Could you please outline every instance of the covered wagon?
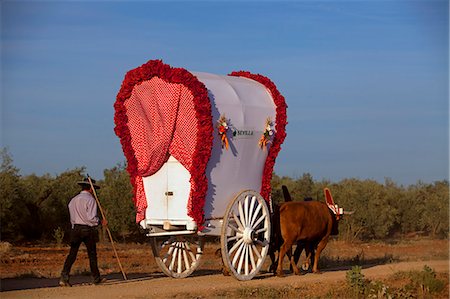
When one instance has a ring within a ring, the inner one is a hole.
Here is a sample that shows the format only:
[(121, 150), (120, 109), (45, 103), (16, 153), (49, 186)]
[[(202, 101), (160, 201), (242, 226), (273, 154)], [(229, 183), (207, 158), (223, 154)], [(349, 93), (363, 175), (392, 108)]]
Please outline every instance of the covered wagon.
[(203, 248), (202, 236), (220, 236), (223, 263), (237, 279), (248, 280), (258, 273), (268, 252), (270, 237), (270, 215), (269, 206), (271, 190), (270, 184), (275, 161), (286, 135), (286, 106), (284, 98), (271, 80), (261, 75), (242, 71), (221, 75), (188, 71), (182, 68), (174, 68), (158, 60), (151, 60), (126, 74), (115, 103), (115, 131), (120, 139), (128, 164), (127, 168), (133, 186), (136, 220), (148, 233), (156, 261), (164, 273), (172, 277), (187, 277), (198, 267)]

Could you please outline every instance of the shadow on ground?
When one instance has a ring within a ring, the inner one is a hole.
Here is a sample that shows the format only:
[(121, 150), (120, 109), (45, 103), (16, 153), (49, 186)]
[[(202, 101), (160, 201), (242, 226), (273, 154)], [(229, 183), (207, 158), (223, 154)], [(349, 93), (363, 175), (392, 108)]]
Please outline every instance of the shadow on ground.
[[(59, 287), (59, 278), (45, 278), (27, 277), (25, 278), (11, 278), (1, 279), (0, 286), (0, 291), (7, 291), (31, 289), (57, 287)], [(121, 273), (115, 273), (103, 276), (108, 280), (103, 284), (107, 285), (127, 283), (139, 281), (149, 280), (157, 278), (165, 277), (165, 275), (161, 273), (136, 273), (127, 274), (127, 280), (124, 279)], [(73, 287), (91, 285), (93, 280), (90, 276), (82, 275), (77, 276), (70, 276), (70, 282)]]
[[(383, 264), (387, 264), (398, 261), (390, 255), (378, 258), (366, 259), (357, 257), (352, 259), (333, 259), (321, 258), (319, 265), (319, 269), (324, 272), (329, 272), (350, 270), (353, 266), (358, 265), (364, 269)], [(0, 280), (0, 291), (7, 291), (31, 289), (55, 287), (59, 287), (59, 278), (47, 278), (25, 277), (19, 278), (8, 278)], [(104, 276), (108, 280), (105, 285), (120, 284), (132, 282), (149, 280), (158, 278), (167, 277), (162, 273), (157, 272), (155, 273), (135, 273), (127, 274), (127, 280), (124, 279), (121, 273), (114, 273)], [(76, 276), (71, 276), (70, 281), (73, 287), (89, 285), (93, 283), (90, 275), (78, 275)], [(217, 275), (223, 272), (219, 270), (207, 269), (198, 269), (191, 274), (190, 277), (197, 277), (202, 276)], [(273, 277), (273, 273), (262, 270), (252, 279), (265, 279)], [(293, 274), (288, 269), (284, 269), (284, 274), (287, 275)], [(311, 272), (306, 272), (301, 271), (303, 275)]]

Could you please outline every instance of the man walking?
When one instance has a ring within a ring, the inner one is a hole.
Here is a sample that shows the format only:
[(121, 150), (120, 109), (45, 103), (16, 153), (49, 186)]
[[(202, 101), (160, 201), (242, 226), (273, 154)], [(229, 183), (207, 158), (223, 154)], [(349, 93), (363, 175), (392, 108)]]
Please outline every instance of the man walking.
[[(94, 192), (88, 179), (87, 178), (82, 181), (76, 182), (81, 186), (82, 190), (78, 195), (71, 199), (68, 205), (70, 216), (71, 225), (70, 242), (70, 251), (65, 261), (61, 276), (59, 283), (60, 286), (72, 286), (69, 282), (69, 276), (71, 268), (76, 259), (79, 248), (82, 242), (86, 246), (90, 264), (91, 275), (92, 275), (94, 284), (98, 284), (106, 281), (106, 279), (100, 277), (97, 260), (96, 244), (99, 240), (98, 232), (97, 228), (99, 224), (99, 219), (97, 215), (97, 204), (93, 194)], [(96, 181), (91, 179), (92, 185), (95, 189), (99, 189), (100, 187), (94, 183)], [(106, 220), (102, 220), (102, 225), (106, 225)]]

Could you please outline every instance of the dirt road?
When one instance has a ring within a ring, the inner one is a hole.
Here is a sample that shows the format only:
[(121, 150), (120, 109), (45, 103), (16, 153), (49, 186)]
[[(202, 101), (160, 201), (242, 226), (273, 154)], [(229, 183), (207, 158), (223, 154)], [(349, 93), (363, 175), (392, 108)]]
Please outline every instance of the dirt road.
[[(312, 284), (321, 284), (324, 288), (330, 283), (345, 282), (346, 270), (329, 270), (319, 275), (311, 274), (300, 276), (288, 275), (282, 279), (268, 274), (262, 274), (250, 281), (240, 282), (231, 277), (226, 277), (216, 272), (212, 274), (201, 270), (190, 277), (183, 279), (172, 279), (158, 274), (130, 276), (129, 280), (125, 281), (119, 276), (110, 276), (106, 284), (98, 286), (82, 284), (82, 278), (74, 278), (75, 285), (70, 288), (57, 287), (58, 279), (14, 279), (2, 281), (2, 289), (6, 290), (21, 286), (23, 290), (5, 291), (0, 294), (1, 299), (18, 298), (68, 298), (72, 299), (85, 298), (125, 298), (129, 299), (158, 298), (209, 298), (231, 289), (267, 287), (280, 288), (288, 285), (297, 288)], [(362, 272), (366, 278), (373, 280), (387, 278), (398, 271), (422, 270), (424, 265), (428, 265), (437, 272), (449, 273), (449, 260), (433, 260), (429, 261), (403, 262), (363, 268)]]

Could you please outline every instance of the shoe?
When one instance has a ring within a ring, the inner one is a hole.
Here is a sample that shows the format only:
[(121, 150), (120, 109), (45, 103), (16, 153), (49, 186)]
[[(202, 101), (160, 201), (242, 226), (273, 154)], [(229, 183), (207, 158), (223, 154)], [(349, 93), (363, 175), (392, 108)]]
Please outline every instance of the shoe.
[(96, 278), (98, 279), (94, 279), (94, 284), (96, 285), (101, 284), (107, 282), (107, 279), (105, 278)]
[(59, 281), (59, 286), (64, 287), (70, 287), (72, 286), (69, 282), (68, 280), (65, 280), (61, 278)]

